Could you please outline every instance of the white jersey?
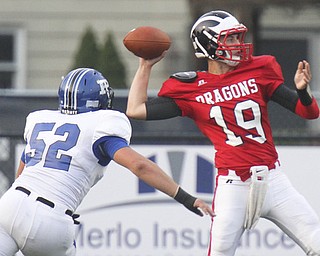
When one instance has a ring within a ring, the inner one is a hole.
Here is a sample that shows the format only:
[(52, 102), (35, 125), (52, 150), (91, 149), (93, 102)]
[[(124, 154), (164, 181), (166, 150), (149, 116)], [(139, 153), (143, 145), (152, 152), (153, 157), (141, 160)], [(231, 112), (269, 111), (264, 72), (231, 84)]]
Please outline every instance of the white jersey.
[(53, 202), (62, 204), (75, 211), (89, 190), (98, 180), (102, 178), (105, 167), (99, 164), (97, 159), (93, 152), (93, 143), (99, 139), (106, 136), (115, 136), (124, 138), (129, 145), (131, 134), (131, 125), (127, 117), (122, 113), (112, 110), (102, 110), (73, 115), (60, 114), (60, 111), (42, 110), (31, 113), (28, 115), (25, 128), (24, 137), (27, 143), (25, 150), (25, 155), (27, 160), (25, 169), (15, 182), (13, 186), (22, 186)]

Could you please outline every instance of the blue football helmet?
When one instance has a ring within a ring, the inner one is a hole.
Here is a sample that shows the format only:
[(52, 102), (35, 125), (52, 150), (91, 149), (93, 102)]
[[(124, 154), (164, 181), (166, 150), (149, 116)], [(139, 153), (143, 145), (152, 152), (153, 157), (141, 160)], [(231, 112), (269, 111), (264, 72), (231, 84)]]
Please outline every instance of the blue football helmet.
[(98, 110), (101, 109), (111, 109), (114, 93), (108, 82), (101, 73), (96, 70), (89, 68), (79, 68), (69, 72), (63, 79), (60, 85), (58, 93), (59, 99), (59, 108), (62, 113), (67, 114), (75, 114)]

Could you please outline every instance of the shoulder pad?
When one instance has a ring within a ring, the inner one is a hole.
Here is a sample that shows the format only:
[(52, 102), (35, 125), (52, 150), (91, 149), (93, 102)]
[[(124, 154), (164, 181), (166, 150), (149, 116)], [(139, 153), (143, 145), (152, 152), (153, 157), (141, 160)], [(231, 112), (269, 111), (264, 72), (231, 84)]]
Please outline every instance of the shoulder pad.
[(174, 78), (182, 82), (193, 82), (197, 77), (197, 73), (195, 71), (191, 71), (189, 72), (179, 72), (174, 74), (170, 76), (170, 78)]

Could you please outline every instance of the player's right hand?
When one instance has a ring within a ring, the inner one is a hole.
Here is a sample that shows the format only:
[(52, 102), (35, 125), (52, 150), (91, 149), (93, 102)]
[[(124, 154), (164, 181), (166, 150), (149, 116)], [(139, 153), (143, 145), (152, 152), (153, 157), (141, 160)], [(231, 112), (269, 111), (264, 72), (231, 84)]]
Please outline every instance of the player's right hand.
[(199, 211), (193, 211), (200, 216), (209, 215), (210, 217), (214, 217), (215, 215), (215, 214), (210, 206), (202, 200), (198, 198), (197, 198), (195, 202), (194, 203), (194, 207)]
[(146, 59), (140, 58), (140, 65), (148, 65), (152, 67), (154, 65), (162, 59), (163, 59), (167, 52), (168, 51), (164, 51), (160, 56), (153, 59)]

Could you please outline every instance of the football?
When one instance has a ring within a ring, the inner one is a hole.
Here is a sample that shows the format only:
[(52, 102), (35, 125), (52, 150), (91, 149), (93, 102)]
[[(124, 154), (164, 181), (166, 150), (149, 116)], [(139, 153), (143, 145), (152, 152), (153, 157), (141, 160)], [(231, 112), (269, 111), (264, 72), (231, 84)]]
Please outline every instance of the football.
[(169, 49), (171, 44), (171, 39), (167, 33), (157, 28), (148, 26), (141, 26), (129, 31), (123, 40), (123, 43), (128, 50), (137, 56), (146, 59), (152, 59), (157, 57), (161, 55), (164, 51)]

